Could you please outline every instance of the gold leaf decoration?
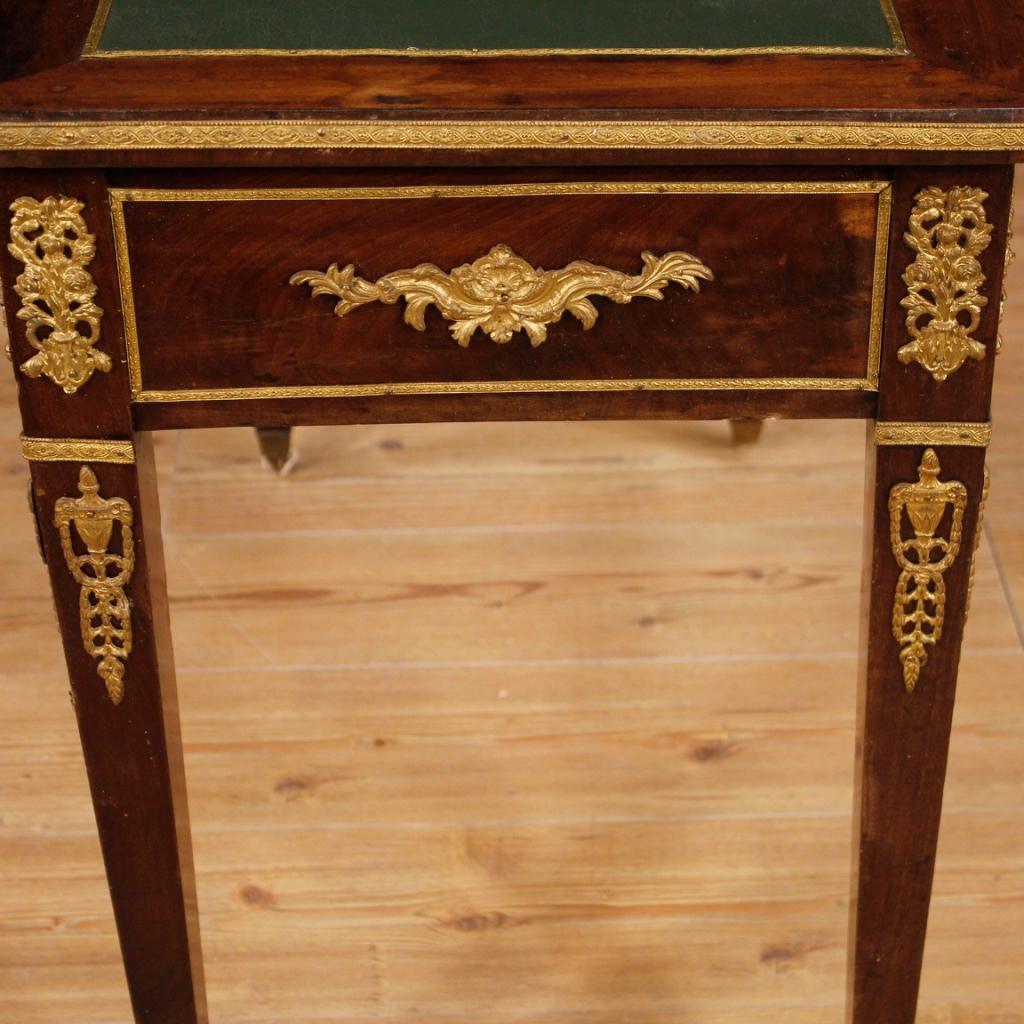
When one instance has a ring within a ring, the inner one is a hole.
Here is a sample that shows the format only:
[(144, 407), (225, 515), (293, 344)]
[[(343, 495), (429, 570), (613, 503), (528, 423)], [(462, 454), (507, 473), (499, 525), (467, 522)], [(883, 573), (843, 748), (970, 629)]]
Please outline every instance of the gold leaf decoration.
[(22, 456), (27, 460), (48, 462), (77, 461), (104, 462), (126, 464), (134, 463), (135, 455), (133, 442), (126, 440), (53, 438), (38, 438), (22, 436), (21, 441)]
[(431, 263), (390, 273), (373, 283), (358, 277), (352, 264), (340, 269), (336, 263), (323, 272), (307, 270), (293, 274), (290, 284), (311, 286), (313, 296), (329, 295), (338, 299), (333, 312), (341, 318), (367, 302), (393, 303), (406, 299), (405, 322), (419, 331), (425, 330), (425, 310), (433, 304), (451, 324), (450, 331), (460, 346), (466, 347), (477, 330), (482, 330), (500, 345), (509, 342), (516, 332), (525, 332), (535, 347), (547, 339), (547, 327), (569, 312), (588, 330), (597, 322), (599, 312), (589, 298), (600, 295), (622, 305), (638, 297), (661, 299), (665, 288), (673, 283), (698, 292), (700, 280), (713, 280), (713, 272), (695, 257), (679, 251), (657, 257), (647, 251), (642, 254), (643, 270), (636, 277), (580, 260), (552, 272), (536, 267), (517, 255), (508, 245), (495, 245), (487, 255), (447, 273)]
[(366, 120), (285, 119), (262, 121), (187, 120), (169, 121), (31, 121), (0, 124), (0, 150), (34, 151), (258, 149), (493, 150), (544, 149), (567, 150), (724, 150), (743, 149), (951, 151), (985, 153), (1024, 150), (1024, 124), (934, 121), (898, 122), (875, 121), (827, 122), (797, 121), (567, 120)]
[[(80, 588), (79, 610), (82, 639), (88, 655), (100, 659), (96, 671), (104, 682), (111, 701), (119, 705), (124, 697), (125, 661), (132, 649), (131, 607), (124, 590), (131, 578), (135, 563), (132, 529), (133, 513), (130, 504), (122, 498), (101, 498), (97, 477), (89, 466), (81, 466), (78, 486), (81, 498), (60, 498), (55, 504), (54, 523), (59, 531), (62, 550), (70, 573)], [(109, 551), (115, 524), (120, 526), (121, 554)], [(73, 533), (77, 535), (86, 550), (83, 554), (76, 551)]]
[(972, 604), (978, 556), (984, 533), (984, 522), (987, 503), (991, 488), (991, 475), (987, 464), (984, 468), (983, 487), (978, 512), (972, 556), (970, 565), (968, 585), (968, 592), (965, 613), (965, 622), (969, 615)]
[(993, 227), (987, 220), (983, 203), (989, 196), (979, 188), (957, 186), (947, 191), (930, 186), (918, 193), (905, 241), (918, 255), (902, 276), (909, 292), (900, 304), (907, 310), (906, 325), (912, 341), (898, 350), (898, 358), (906, 364), (914, 360), (931, 373), (936, 381), (943, 381), (968, 359), (981, 360), (985, 358), (985, 346), (971, 337), (979, 328), (981, 312), (989, 300), (979, 292), (986, 279), (977, 257), (990, 245)]
[(986, 447), (992, 442), (992, 423), (985, 422), (877, 422), (875, 429), (875, 443), (880, 446), (893, 445), (928, 445)]
[[(894, 637), (902, 647), (900, 654), (906, 691), (913, 692), (927, 658), (927, 647), (936, 645), (942, 634), (946, 603), (944, 574), (953, 564), (961, 548), (963, 521), (967, 500), (967, 489), (960, 481), (940, 482), (941, 465), (934, 449), (927, 448), (921, 461), (916, 482), (896, 484), (891, 490), (888, 505), (890, 516), (890, 535), (892, 550), (901, 571), (896, 589), (892, 625)], [(947, 538), (937, 535), (944, 521), (947, 507), (953, 507)], [(904, 539), (904, 510), (914, 532), (913, 539)]]
[(21, 370), (30, 377), (48, 376), (68, 394), (73, 394), (98, 370), (111, 371), (111, 357), (94, 347), (99, 340), (102, 309), (94, 303), (97, 288), (86, 268), (95, 255), (95, 240), (80, 214), (84, 204), (73, 198), (49, 196), (41, 201), (25, 196), (12, 203), (11, 241), (8, 251), (26, 267), (13, 285), (24, 304), (16, 315), (26, 323), (27, 340), (37, 353), (21, 365)]
[[(1002, 326), (1007, 298), (1006, 286), (1009, 268), (1016, 262), (1016, 251), (1014, 247), (1014, 236), (1016, 216), (1015, 194), (1011, 194), (1004, 261), (1003, 288), (1001, 294), (999, 313), (1000, 329)], [(1003, 337), (1001, 331), (997, 337), (996, 350), (997, 355), (1001, 352), (1003, 347)]]

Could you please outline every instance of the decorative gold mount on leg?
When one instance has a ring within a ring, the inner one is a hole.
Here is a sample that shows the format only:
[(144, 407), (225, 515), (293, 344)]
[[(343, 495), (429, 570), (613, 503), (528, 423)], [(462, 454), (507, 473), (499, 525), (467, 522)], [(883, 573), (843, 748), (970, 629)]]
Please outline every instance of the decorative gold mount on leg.
[[(80, 622), (83, 642), (88, 655), (99, 658), (97, 673), (104, 682), (111, 701), (120, 705), (124, 695), (125, 660), (132, 649), (131, 609), (125, 590), (133, 573), (135, 561), (132, 531), (133, 513), (130, 504), (122, 498), (103, 498), (99, 496), (100, 485), (91, 467), (81, 466), (78, 486), (81, 498), (60, 498), (55, 504), (54, 523), (60, 534), (62, 550), (70, 573), (80, 587)], [(109, 551), (115, 524), (120, 524), (121, 555)], [(72, 526), (86, 548), (86, 553), (80, 555), (75, 549)]]
[(905, 241), (918, 255), (902, 276), (909, 293), (900, 303), (907, 310), (906, 325), (912, 341), (898, 350), (899, 361), (906, 363), (915, 361), (931, 373), (936, 381), (943, 381), (968, 359), (981, 360), (985, 358), (985, 346), (971, 337), (978, 330), (982, 310), (989, 300), (979, 292), (986, 279), (977, 257), (990, 245), (993, 226), (987, 221), (983, 203), (989, 196), (979, 188), (961, 186), (945, 191), (937, 187), (925, 188), (917, 194)]
[(1003, 286), (1001, 294), (999, 313), (1000, 332), (997, 337), (996, 351), (997, 355), (1003, 350), (1003, 337), (1001, 331), (1007, 298), (1007, 280), (1009, 268), (1016, 262), (1016, 252), (1014, 246), (1014, 235), (1016, 214), (1015, 203), (1015, 195), (1011, 195), (1006, 241), (1003, 274)]
[(877, 422), (875, 429), (875, 444), (881, 446), (935, 445), (946, 446), (986, 447), (991, 443), (993, 425), (989, 422)]
[(8, 251), (26, 267), (13, 286), (24, 303), (16, 317), (26, 322), (27, 339), (37, 353), (20, 366), (27, 377), (47, 376), (70, 395), (87, 382), (96, 370), (111, 371), (111, 356), (96, 348), (103, 311), (93, 300), (98, 289), (86, 268), (95, 255), (95, 238), (88, 232), (81, 214), (83, 203), (73, 198), (49, 196), (41, 201), (23, 196), (12, 203), (11, 241)]
[(286, 476), (294, 467), (298, 459), (298, 454), (292, 446), (293, 432), (292, 427), (256, 427), (256, 434), (259, 448), (264, 462), (272, 471), (280, 476)]
[(500, 344), (508, 343), (516, 332), (524, 331), (535, 348), (547, 339), (547, 325), (556, 322), (568, 311), (589, 331), (600, 316), (589, 297), (598, 295), (624, 305), (638, 296), (662, 300), (664, 288), (673, 283), (698, 292), (700, 279), (713, 281), (713, 272), (695, 257), (683, 252), (673, 252), (657, 257), (648, 252), (642, 253), (643, 270), (636, 277), (580, 260), (552, 272), (537, 268), (516, 254), (508, 245), (495, 245), (487, 255), (447, 273), (432, 263), (390, 273), (372, 283), (355, 275), (355, 267), (332, 264), (326, 271), (304, 270), (291, 275), (290, 285), (310, 285), (313, 296), (330, 295), (338, 299), (333, 312), (341, 318), (367, 302), (393, 303), (406, 299), (405, 323), (424, 332), (426, 308), (434, 304), (445, 319), (452, 321), (451, 333), (460, 346), (466, 347), (479, 328)]
[(751, 446), (757, 444), (761, 439), (765, 422), (762, 418), (750, 417), (732, 417), (729, 422), (733, 444), (737, 446)]
[(984, 468), (983, 490), (979, 504), (975, 537), (970, 566), (967, 599), (965, 613), (965, 622), (969, 615), (972, 604), (978, 555), (983, 537), (985, 512), (991, 487), (991, 475), (987, 465)]
[[(963, 522), (967, 501), (967, 488), (959, 481), (939, 482), (941, 467), (934, 449), (927, 448), (919, 466), (917, 483), (899, 483), (891, 489), (889, 501), (891, 546), (901, 572), (897, 585), (893, 613), (893, 635), (902, 647), (900, 657), (907, 692), (913, 692), (927, 658), (927, 647), (935, 645), (941, 637), (946, 605), (944, 574), (954, 563), (961, 546)], [(947, 506), (953, 506), (948, 539), (936, 535), (944, 520)], [(903, 514), (905, 509), (914, 533), (913, 539), (903, 540)]]
[(129, 440), (52, 438), (41, 438), (22, 436), (21, 441), (22, 455), (26, 460), (48, 462), (96, 462), (130, 464), (135, 462), (134, 444)]

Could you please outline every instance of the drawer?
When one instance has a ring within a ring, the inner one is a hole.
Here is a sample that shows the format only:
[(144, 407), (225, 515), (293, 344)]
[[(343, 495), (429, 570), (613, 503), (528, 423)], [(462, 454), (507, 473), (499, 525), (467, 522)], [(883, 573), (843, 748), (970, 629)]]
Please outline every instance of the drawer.
[(876, 390), (890, 201), (889, 184), (881, 181), (640, 181), (620, 180), (331, 188), (111, 190), (134, 400), (141, 403), (251, 398), (698, 389)]

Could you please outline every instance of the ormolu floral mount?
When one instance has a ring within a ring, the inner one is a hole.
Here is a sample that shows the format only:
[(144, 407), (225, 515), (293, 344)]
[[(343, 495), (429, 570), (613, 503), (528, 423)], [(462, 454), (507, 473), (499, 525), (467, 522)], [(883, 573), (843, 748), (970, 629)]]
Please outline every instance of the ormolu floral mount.
[(980, 325), (981, 312), (989, 300), (979, 291), (986, 280), (978, 256), (990, 245), (993, 227), (987, 220), (983, 203), (989, 197), (982, 189), (971, 187), (955, 187), (949, 190), (929, 186), (918, 193), (904, 241), (919, 255), (902, 276), (909, 292), (900, 303), (907, 310), (906, 325), (912, 340), (898, 351), (899, 358), (903, 363), (917, 362), (932, 374), (935, 380), (942, 381), (962, 366), (967, 359), (981, 360), (985, 358), (985, 346), (972, 337)]
[(12, 203), (11, 241), (8, 251), (26, 267), (13, 284), (24, 305), (15, 314), (26, 323), (27, 340), (37, 352), (20, 366), (28, 377), (47, 376), (69, 394), (74, 394), (98, 370), (109, 373), (112, 363), (109, 355), (95, 347), (100, 337), (100, 320), (104, 311), (94, 303), (97, 287), (86, 268), (95, 256), (95, 238), (87, 229), (81, 214), (83, 203), (73, 198), (50, 196), (41, 201), (25, 196)]
[(371, 283), (357, 276), (353, 265), (331, 265), (325, 272), (306, 270), (291, 275), (290, 284), (311, 286), (313, 296), (331, 295), (340, 299), (333, 310), (339, 318), (372, 301), (393, 305), (403, 296), (407, 303), (404, 321), (419, 331), (425, 331), (425, 311), (432, 303), (451, 324), (450, 331), (460, 346), (467, 347), (473, 334), (480, 328), (499, 344), (508, 343), (516, 332), (525, 331), (534, 347), (547, 339), (547, 325), (556, 322), (568, 311), (589, 330), (600, 316), (590, 297), (603, 296), (623, 305), (638, 297), (662, 299), (664, 289), (672, 282), (698, 292), (700, 279), (713, 281), (713, 272), (694, 256), (684, 252), (671, 252), (659, 257), (642, 252), (643, 272), (634, 276), (579, 260), (553, 272), (534, 267), (505, 244), (495, 245), (487, 255), (447, 273), (432, 263), (390, 273)]

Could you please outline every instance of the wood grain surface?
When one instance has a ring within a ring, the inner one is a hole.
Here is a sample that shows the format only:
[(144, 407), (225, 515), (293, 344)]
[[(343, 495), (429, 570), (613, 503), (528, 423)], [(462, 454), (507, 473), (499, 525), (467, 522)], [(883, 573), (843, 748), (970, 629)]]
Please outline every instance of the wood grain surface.
[[(179, 201), (139, 189), (123, 206), (143, 391), (297, 386), (715, 378), (831, 378), (855, 382), (869, 376), (875, 261), (885, 262), (885, 244), (877, 245), (880, 184), (839, 182), (826, 171), (801, 180), (740, 183), (711, 179), (721, 193), (673, 174), (573, 184), (579, 172), (561, 170), (528, 186), (550, 194), (514, 195), (520, 175), (513, 171), (485, 194), (464, 195), (445, 173), (410, 172), (397, 187), (373, 188), (368, 194), (307, 190), (303, 197), (282, 190), (290, 175), (255, 199), (243, 199), (231, 174), (209, 174), (204, 186), (215, 195), (203, 200), (168, 174), (166, 184)], [(404, 322), (408, 302), (370, 302), (342, 318), (332, 315), (338, 297), (311, 298), (311, 289), (287, 284), (294, 272), (350, 265), (368, 282), (430, 262), (447, 274), (485, 256), (500, 243), (533, 266), (553, 272), (581, 260), (630, 275), (641, 274), (643, 251), (659, 257), (683, 249), (709, 268), (714, 279), (699, 282), (699, 291), (667, 284), (660, 302), (644, 296), (622, 305), (600, 296), (594, 304), (600, 318), (590, 331), (568, 312), (547, 328), (547, 340), (535, 346), (522, 330), (499, 346), (480, 328), (462, 350), (451, 336), (451, 323), (430, 307), (421, 332)], [(364, 178), (344, 172), (332, 177), (343, 189)], [(200, 346), (182, 347), (182, 336), (203, 338)]]
[[(640, 423), (309, 427), (296, 432), (303, 460), (283, 481), (262, 470), (250, 430), (198, 431), (156, 437), (211, 1014), (213, 1024), (459, 1024), (622, 1024), (839, 1024), (843, 1014), (864, 427), (849, 422), (769, 424), (760, 446), (731, 448), (726, 424)], [(13, 387), (3, 374), (0, 419), (10, 439), (1, 456), (0, 512), (7, 526), (0, 611), (0, 1022), (14, 1024), (124, 1024), (129, 1008), (54, 617), (23, 498), (27, 472), (17, 453)], [(960, 680), (919, 1017), (921, 1024), (1022, 1024), (1024, 678), (1024, 267), (1011, 272), (1004, 352), (997, 361), (993, 487)]]
[(651, 118), (687, 111), (699, 118), (742, 120), (764, 112), (792, 119), (910, 113), (910, 119), (944, 120), (949, 107), (960, 111), (965, 121), (1014, 122), (1024, 101), (1024, 72), (1019, 59), (1024, 33), (1024, 0), (946, 0), (940, 14), (929, 0), (894, 0), (911, 54), (898, 57), (769, 54), (716, 57), (480, 57), (438, 58), (261, 56), (74, 59), (84, 44), (94, 0), (24, 0), (17, 13), (18, 38), (0, 51), (0, 108), (0, 120), (45, 119), (49, 114), (123, 117), (137, 111), (149, 116), (233, 118), (352, 114), (377, 118), (499, 111), (516, 118), (549, 113), (646, 112)]

